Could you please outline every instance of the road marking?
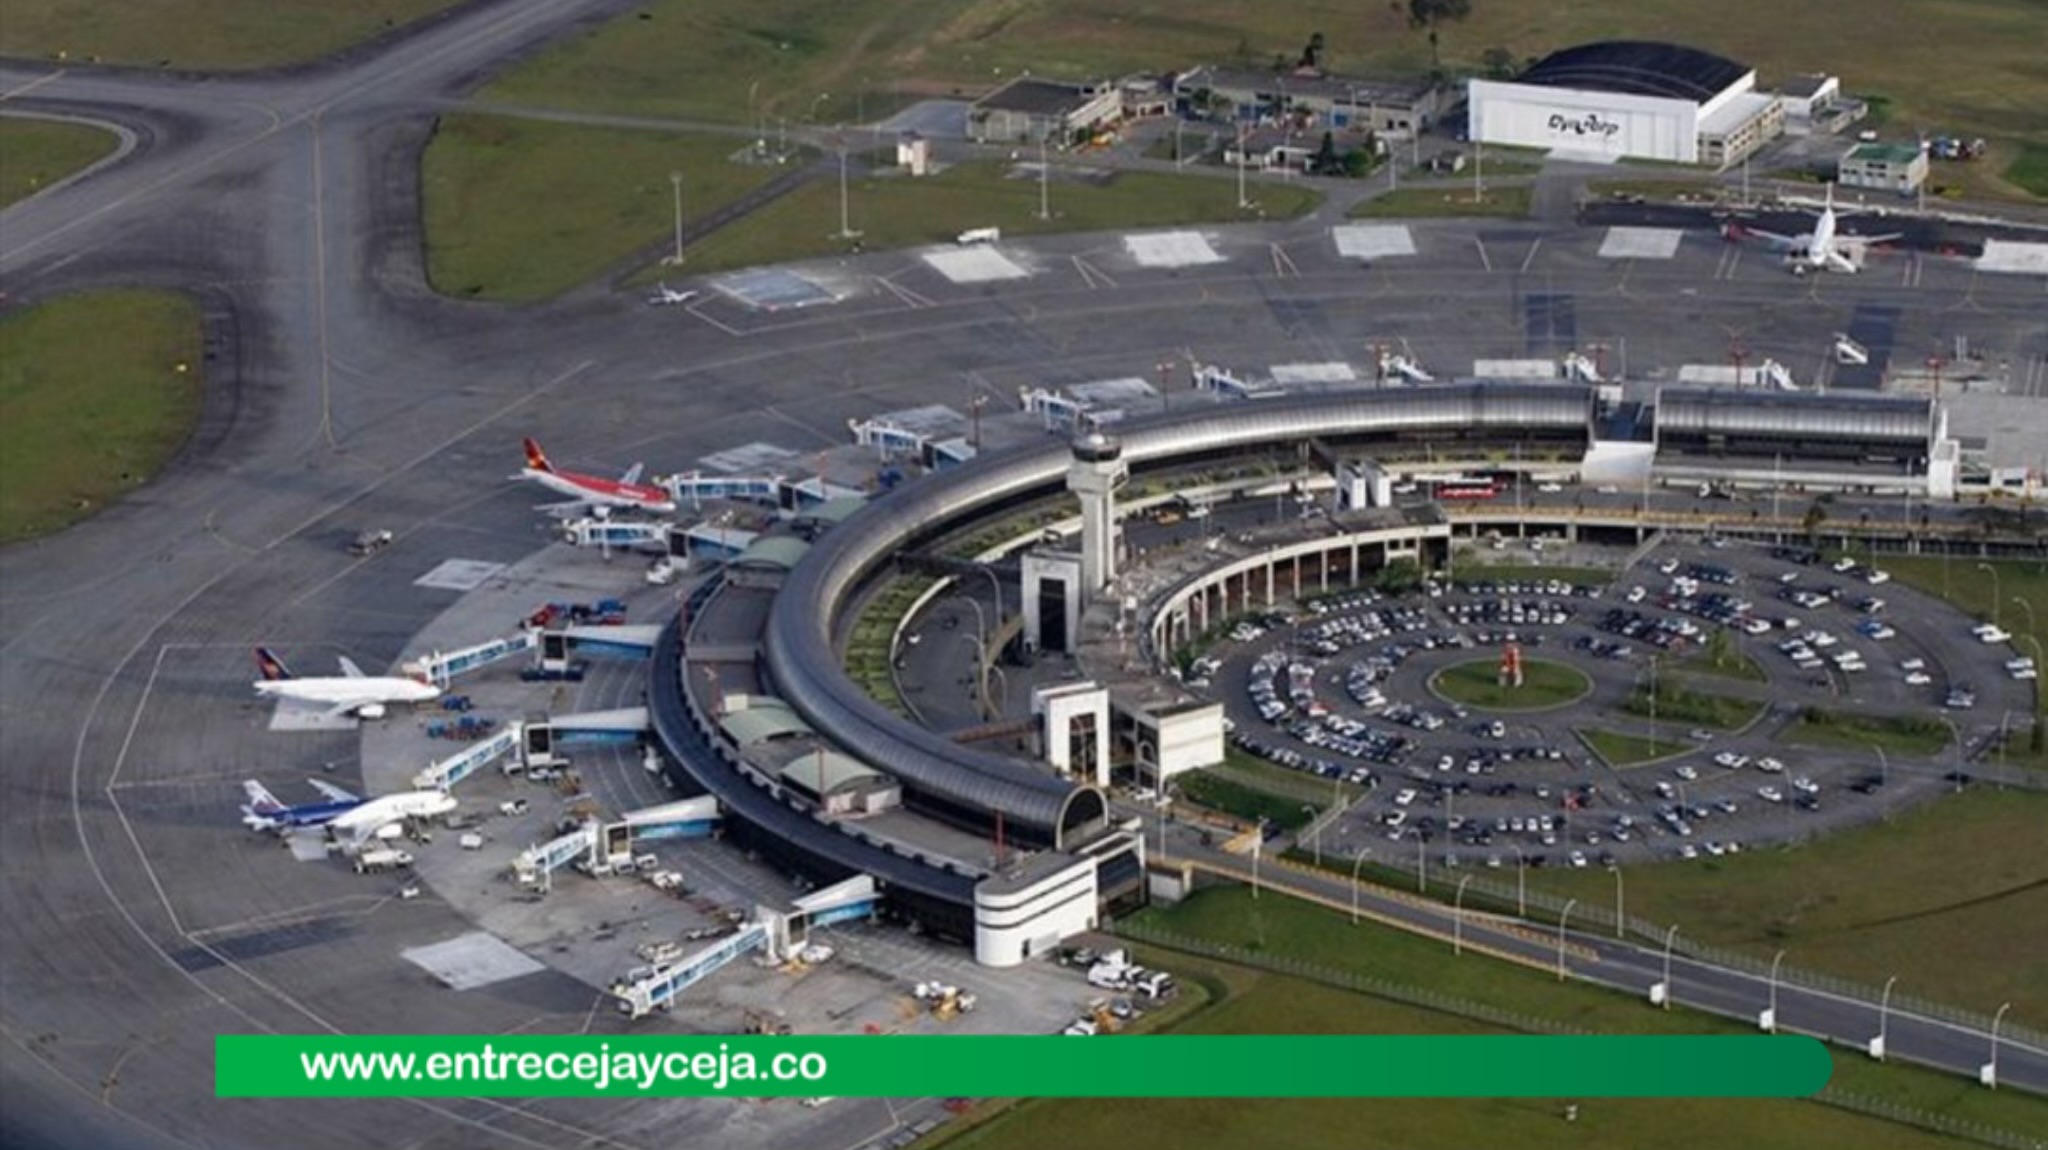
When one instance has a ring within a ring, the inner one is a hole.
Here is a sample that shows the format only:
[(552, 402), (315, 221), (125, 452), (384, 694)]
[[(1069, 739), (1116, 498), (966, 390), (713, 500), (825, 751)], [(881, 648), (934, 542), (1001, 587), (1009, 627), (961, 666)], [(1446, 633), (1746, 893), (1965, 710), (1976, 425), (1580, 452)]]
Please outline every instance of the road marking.
[(1109, 288), (1113, 289), (1117, 286), (1116, 281), (1078, 255), (1070, 257), (1074, 266), (1089, 289)]
[(1301, 273), (1291, 258), (1284, 249), (1284, 245), (1278, 242), (1270, 244), (1270, 250), (1276, 277), (1283, 278), (1290, 276), (1299, 277)]
[(1490, 273), (1493, 270), (1490, 263), (1483, 240), (1476, 236), (1473, 241), (1478, 252), (1483, 268)]
[(1542, 244), (1542, 237), (1538, 236), (1532, 244), (1520, 267), (1520, 272), (1527, 274)]
[(43, 85), (58, 79), (67, 74), (67, 70), (60, 69), (4, 92), (0, 92), (0, 102), (15, 99), (26, 94)]

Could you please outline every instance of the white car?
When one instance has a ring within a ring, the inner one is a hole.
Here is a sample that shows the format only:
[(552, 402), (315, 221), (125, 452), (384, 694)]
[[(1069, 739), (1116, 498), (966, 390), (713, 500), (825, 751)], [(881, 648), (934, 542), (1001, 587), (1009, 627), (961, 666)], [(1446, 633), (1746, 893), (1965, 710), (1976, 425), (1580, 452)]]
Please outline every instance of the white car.
[(1730, 751), (1724, 751), (1715, 755), (1713, 760), (1717, 765), (1730, 769), (1739, 769), (1747, 765), (1749, 761), (1749, 757)]
[(1783, 793), (1775, 787), (1767, 785), (1758, 788), (1757, 795), (1765, 801), (1773, 803), (1782, 803), (1784, 799)]
[(1804, 776), (1798, 776), (1791, 780), (1792, 787), (1800, 793), (1810, 795), (1818, 794), (1821, 788), (1809, 778)]
[(1782, 773), (1785, 769), (1784, 764), (1775, 757), (1767, 756), (1758, 759), (1756, 765), (1759, 770), (1765, 773), (1772, 774)]
[(1905, 682), (1910, 685), (1918, 686), (1932, 684), (1932, 678), (1923, 671), (1916, 670), (1908, 673), (1905, 677)]
[(1588, 861), (1585, 855), (1582, 851), (1575, 850), (1570, 853), (1570, 865), (1575, 868), (1583, 868), (1588, 865)]
[(1406, 807), (1412, 804), (1418, 796), (1418, 792), (1413, 789), (1403, 789), (1394, 796), (1394, 803), (1400, 807)]
[(1700, 851), (1693, 843), (1682, 843), (1679, 848), (1679, 857), (1690, 860), (1698, 858)]
[(1540, 483), (1536, 488), (1539, 492), (1547, 494), (1555, 494), (1563, 491), (1563, 485), (1553, 482)]
[(1698, 773), (1697, 769), (1688, 764), (1679, 766), (1673, 771), (1680, 780), (1691, 781), (1698, 779)]

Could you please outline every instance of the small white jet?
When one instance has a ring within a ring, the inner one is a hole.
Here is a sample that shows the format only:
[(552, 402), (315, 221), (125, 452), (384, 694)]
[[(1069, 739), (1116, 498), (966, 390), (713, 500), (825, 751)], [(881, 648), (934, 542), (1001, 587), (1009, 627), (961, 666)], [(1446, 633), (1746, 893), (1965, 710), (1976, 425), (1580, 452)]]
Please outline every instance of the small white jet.
[(674, 290), (663, 283), (658, 286), (656, 293), (648, 298), (647, 303), (651, 306), (674, 306), (688, 303), (697, 298), (699, 292), (695, 290)]
[(330, 838), (344, 847), (353, 848), (380, 836), (389, 828), (400, 826), (407, 821), (433, 818), (453, 812), (458, 804), (454, 796), (446, 791), (430, 790), (392, 794), (368, 800), (328, 821), (325, 825)]
[(389, 703), (400, 702), (413, 704), (433, 700), (443, 692), (440, 686), (423, 679), (408, 677), (369, 677), (345, 655), (338, 659), (342, 676), (296, 678), (282, 660), (267, 648), (258, 648), (255, 653), (261, 677), (253, 686), (259, 696), (287, 700), (324, 709), (328, 715), (350, 715), (366, 719), (384, 718)]
[(1827, 271), (1849, 274), (1859, 272), (1869, 247), (1898, 239), (1902, 233), (1868, 236), (1841, 234), (1833, 203), (1833, 183), (1827, 185), (1825, 204), (1812, 232), (1794, 236), (1753, 229), (1738, 223), (1730, 223), (1725, 234), (1735, 240), (1752, 237), (1762, 240), (1774, 251), (1785, 254), (1788, 266), (1798, 275), (1804, 275), (1811, 271)]

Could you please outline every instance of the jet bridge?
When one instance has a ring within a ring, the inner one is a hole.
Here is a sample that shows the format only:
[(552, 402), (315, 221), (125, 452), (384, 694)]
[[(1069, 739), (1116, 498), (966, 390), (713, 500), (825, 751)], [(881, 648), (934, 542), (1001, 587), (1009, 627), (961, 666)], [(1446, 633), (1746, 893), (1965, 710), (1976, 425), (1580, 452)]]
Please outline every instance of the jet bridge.
[(616, 826), (628, 828), (631, 842), (636, 846), (641, 843), (670, 838), (701, 837), (712, 834), (723, 818), (715, 798), (707, 795), (628, 812)]
[(742, 955), (768, 947), (769, 932), (762, 923), (750, 923), (741, 926), (737, 932), (673, 963), (660, 967), (651, 975), (637, 982), (616, 984), (611, 991), (618, 1002), (620, 1011), (636, 1021), (657, 1010), (669, 1009), (677, 995)]
[(437, 651), (404, 665), (404, 674), (424, 678), (445, 687), (455, 677), (536, 649), (540, 644), (540, 631), (528, 629), (509, 636), (448, 653)]
[(458, 782), (485, 766), (515, 752), (521, 747), (524, 724), (514, 720), (489, 737), (472, 744), (455, 754), (435, 762), (413, 777), (414, 790), (449, 790)]
[(551, 886), (553, 872), (581, 857), (595, 865), (602, 829), (594, 820), (545, 844), (530, 847), (517, 856), (512, 864), (515, 879), (522, 888), (548, 890)]

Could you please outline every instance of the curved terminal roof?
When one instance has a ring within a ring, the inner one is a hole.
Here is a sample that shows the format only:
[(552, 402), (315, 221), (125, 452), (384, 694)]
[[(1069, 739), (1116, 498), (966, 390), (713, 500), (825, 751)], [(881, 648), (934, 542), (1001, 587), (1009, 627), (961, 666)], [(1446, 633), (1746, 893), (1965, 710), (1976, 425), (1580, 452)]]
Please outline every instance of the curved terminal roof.
[(1703, 103), (1721, 94), (1753, 70), (1745, 65), (1699, 49), (1661, 42), (1611, 41), (1580, 45), (1553, 53), (1514, 78), (1515, 83), (1562, 88), (1690, 100)]
[[(996, 502), (1035, 491), (1058, 490), (1071, 460), (1069, 445), (1054, 441), (991, 456), (966, 468), (910, 484), (878, 499), (815, 544), (776, 597), (762, 646), (777, 692), (816, 727), (851, 753), (916, 790), (1041, 830), (1060, 842), (1064, 833), (1108, 816), (1103, 796), (1026, 764), (959, 744), (900, 718), (877, 703), (845, 675), (831, 645), (832, 624), (850, 594), (912, 538)], [(1471, 384), (1444, 387), (1353, 392), (1221, 407), (1120, 430), (1124, 459), (1135, 465), (1203, 451), (1392, 431), (1590, 432), (1594, 398), (1587, 389), (1546, 385)]]
[(1836, 440), (1859, 443), (1910, 443), (1926, 448), (1935, 430), (1935, 404), (1931, 399), (1911, 396), (1841, 393), (1794, 393), (1731, 388), (1668, 388), (1659, 391), (1654, 422), (1660, 439), (1667, 435)]
[(801, 755), (785, 764), (777, 775), (782, 781), (814, 795), (821, 796), (852, 786), (883, 781), (885, 776), (865, 764), (842, 753), (828, 749)]
[(775, 738), (813, 733), (811, 728), (782, 700), (753, 697), (745, 709), (727, 711), (719, 720), (720, 727), (735, 744), (743, 747)]
[(810, 545), (801, 539), (785, 535), (757, 537), (733, 562), (737, 565), (770, 567), (785, 570), (793, 568), (807, 551)]

